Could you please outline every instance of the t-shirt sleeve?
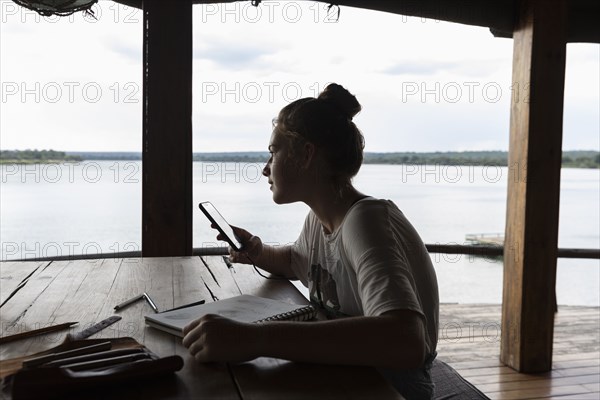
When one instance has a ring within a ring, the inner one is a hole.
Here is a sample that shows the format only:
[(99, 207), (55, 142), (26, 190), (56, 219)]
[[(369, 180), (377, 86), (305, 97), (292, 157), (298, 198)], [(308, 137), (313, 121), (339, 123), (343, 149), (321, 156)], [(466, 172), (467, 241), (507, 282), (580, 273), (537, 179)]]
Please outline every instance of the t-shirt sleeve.
[(352, 212), (348, 215), (342, 231), (344, 251), (356, 274), (359, 294), (365, 316), (377, 316), (392, 310), (406, 309), (415, 311), (424, 316), (416, 291), (416, 287), (407, 257), (400, 242), (402, 240), (392, 227), (393, 218), (389, 206), (381, 202), (365, 202), (358, 207), (353, 208)]
[(297, 278), (301, 281), (304, 286), (308, 287), (308, 280), (310, 245), (309, 235), (310, 235), (312, 223), (311, 222), (311, 216), (309, 212), (306, 218), (301, 232), (297, 240), (291, 245), (291, 268)]

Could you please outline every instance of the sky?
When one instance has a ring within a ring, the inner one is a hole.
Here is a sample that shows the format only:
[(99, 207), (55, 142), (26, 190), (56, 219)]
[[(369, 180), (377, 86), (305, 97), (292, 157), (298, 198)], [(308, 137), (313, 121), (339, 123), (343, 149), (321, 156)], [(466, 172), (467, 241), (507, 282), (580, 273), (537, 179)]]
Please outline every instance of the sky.
[[(281, 108), (297, 98), (315, 96), (330, 82), (340, 83), (356, 95), (364, 110), (354, 119), (364, 135), (368, 152), (417, 151), (508, 150), (511, 91), (523, 90), (511, 82), (512, 39), (494, 38), (487, 28), (477, 27), (345, 7), (341, 7), (340, 14), (327, 12), (327, 4), (304, 1), (264, 1), (258, 9), (246, 2), (194, 6), (193, 109), (193, 148), (194, 152), (265, 151), (271, 131), (271, 122)], [(42, 17), (7, 0), (0, 0), (0, 149), (52, 149), (66, 151), (142, 151), (142, 12), (107, 0), (94, 5), (96, 19), (78, 13), (68, 17)], [(600, 44), (568, 44), (567, 53), (563, 150), (600, 150)]]

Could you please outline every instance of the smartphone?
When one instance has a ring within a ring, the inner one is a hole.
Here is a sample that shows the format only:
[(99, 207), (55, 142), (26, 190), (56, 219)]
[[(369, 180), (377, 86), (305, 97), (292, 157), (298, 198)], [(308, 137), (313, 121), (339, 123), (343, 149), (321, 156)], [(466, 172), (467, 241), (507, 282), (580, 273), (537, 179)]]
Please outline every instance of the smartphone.
[(218, 230), (232, 248), (236, 251), (240, 251), (242, 247), (241, 243), (238, 239), (230, 225), (227, 222), (214, 206), (208, 201), (199, 203), (199, 208), (209, 220)]

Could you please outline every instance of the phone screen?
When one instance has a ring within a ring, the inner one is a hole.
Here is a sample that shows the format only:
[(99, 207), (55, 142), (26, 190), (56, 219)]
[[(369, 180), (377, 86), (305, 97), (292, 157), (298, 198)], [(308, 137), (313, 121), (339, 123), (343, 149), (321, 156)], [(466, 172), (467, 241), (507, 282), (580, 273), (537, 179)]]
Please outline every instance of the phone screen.
[(236, 237), (232, 228), (218, 211), (211, 203), (207, 201), (208, 202), (200, 202), (199, 207), (205, 215), (210, 221), (219, 231), (225, 238), (225, 239), (234, 250), (239, 251), (242, 247), (242, 245)]

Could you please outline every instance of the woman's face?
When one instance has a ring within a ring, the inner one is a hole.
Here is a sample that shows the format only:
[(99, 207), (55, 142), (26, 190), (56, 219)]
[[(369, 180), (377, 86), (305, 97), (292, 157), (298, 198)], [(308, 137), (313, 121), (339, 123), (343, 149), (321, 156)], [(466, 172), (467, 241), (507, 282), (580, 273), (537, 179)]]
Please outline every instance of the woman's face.
[(295, 202), (301, 200), (298, 196), (299, 190), (299, 169), (297, 165), (290, 156), (290, 140), (282, 134), (277, 132), (277, 128), (275, 128), (270, 139), (268, 148), (270, 156), (263, 170), (263, 175), (267, 177), (270, 189), (273, 193), (273, 199), (275, 203), (280, 204)]

